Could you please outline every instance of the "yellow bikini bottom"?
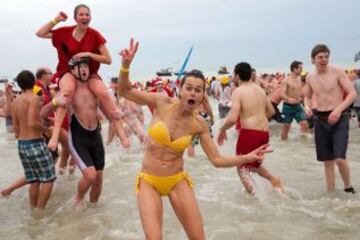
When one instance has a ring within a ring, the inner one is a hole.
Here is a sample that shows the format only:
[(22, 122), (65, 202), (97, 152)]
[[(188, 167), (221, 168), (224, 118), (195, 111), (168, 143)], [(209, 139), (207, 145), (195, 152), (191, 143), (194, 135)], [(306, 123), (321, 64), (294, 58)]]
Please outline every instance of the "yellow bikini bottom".
[(164, 176), (156, 176), (147, 174), (143, 172), (138, 173), (137, 177), (136, 178), (136, 192), (138, 193), (140, 189), (140, 180), (142, 179), (155, 188), (160, 195), (163, 196), (167, 196), (176, 185), (178, 183), (184, 179), (186, 181), (190, 188), (193, 188), (193, 183), (187, 173), (183, 171), (175, 175), (162, 177)]

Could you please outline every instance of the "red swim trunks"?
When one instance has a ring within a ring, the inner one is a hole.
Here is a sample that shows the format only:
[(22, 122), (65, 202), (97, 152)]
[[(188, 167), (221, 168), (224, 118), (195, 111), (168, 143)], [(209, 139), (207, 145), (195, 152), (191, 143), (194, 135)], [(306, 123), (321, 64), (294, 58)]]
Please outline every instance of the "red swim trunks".
[[(236, 149), (236, 154), (238, 155), (245, 154), (249, 153), (262, 145), (267, 144), (269, 141), (269, 132), (267, 131), (263, 131), (248, 129), (241, 129), (239, 135), (237, 142)], [(261, 162), (254, 162), (252, 163), (244, 164), (239, 167), (243, 168), (247, 168), (250, 170), (253, 168), (259, 168), (261, 164)]]
[(236, 131), (239, 132), (240, 132), (241, 128), (241, 124), (240, 117), (238, 117), (236, 124)]

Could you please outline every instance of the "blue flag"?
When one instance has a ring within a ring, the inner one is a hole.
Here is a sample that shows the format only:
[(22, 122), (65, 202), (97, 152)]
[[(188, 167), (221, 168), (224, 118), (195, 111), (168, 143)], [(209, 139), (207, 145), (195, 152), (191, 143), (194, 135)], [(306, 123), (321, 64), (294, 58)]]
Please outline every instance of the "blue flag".
[(179, 72), (177, 79), (180, 79), (184, 72), (187, 64), (191, 55), (193, 48), (193, 46), (191, 46), (191, 47), (183, 64)]

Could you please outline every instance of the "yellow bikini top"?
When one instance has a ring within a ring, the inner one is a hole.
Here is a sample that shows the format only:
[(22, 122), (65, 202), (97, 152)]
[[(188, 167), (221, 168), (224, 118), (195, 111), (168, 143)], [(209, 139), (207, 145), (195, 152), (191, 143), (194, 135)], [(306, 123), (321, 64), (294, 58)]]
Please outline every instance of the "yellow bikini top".
[[(164, 123), (163, 121), (158, 121), (158, 122), (148, 128), (148, 133), (152, 138), (155, 142), (165, 145), (177, 152), (181, 152), (185, 150), (191, 143), (192, 139), (192, 135), (186, 135), (172, 141), (171, 140), (169, 131), (167, 127)], [(194, 118), (193, 125), (193, 133), (194, 131), (195, 121), (195, 117), (193, 113), (193, 120)]]

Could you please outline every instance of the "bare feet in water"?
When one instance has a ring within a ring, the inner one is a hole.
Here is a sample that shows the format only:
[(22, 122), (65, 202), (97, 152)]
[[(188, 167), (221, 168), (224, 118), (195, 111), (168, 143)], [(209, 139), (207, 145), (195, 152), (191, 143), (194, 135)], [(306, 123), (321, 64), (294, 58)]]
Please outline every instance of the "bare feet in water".
[(11, 191), (7, 189), (2, 190), (0, 191), (0, 195), (3, 197), (9, 197), (11, 193)]
[(66, 171), (66, 169), (61, 167), (58, 167), (58, 174), (60, 175), (64, 175), (65, 171)]
[(75, 195), (74, 200), (73, 207), (76, 209), (80, 210), (84, 210), (87, 206), (87, 204), (85, 200), (83, 199), (81, 199), (76, 196)]
[(70, 165), (69, 168), (69, 175), (73, 175), (75, 171), (76, 167), (76, 165)]
[(271, 182), (272, 185), (275, 189), (276, 190), (281, 193), (285, 193), (283, 186), (282, 181), (280, 177), (274, 177), (272, 181)]

